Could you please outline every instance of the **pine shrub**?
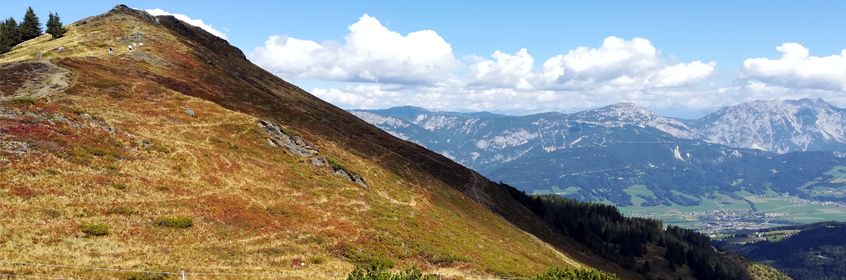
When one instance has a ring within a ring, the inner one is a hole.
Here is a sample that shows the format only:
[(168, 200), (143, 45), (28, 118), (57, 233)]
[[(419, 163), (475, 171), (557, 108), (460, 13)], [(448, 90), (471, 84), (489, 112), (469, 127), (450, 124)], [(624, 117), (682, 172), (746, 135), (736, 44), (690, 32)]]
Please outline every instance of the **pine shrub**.
[(101, 236), (108, 235), (109, 232), (108, 225), (100, 223), (98, 224), (85, 224), (81, 225), (81, 231), (89, 235), (96, 236)]
[(193, 227), (193, 222), (191, 218), (187, 217), (182, 217), (174, 218), (168, 217), (164, 217), (156, 221), (156, 225), (160, 227), (183, 228)]

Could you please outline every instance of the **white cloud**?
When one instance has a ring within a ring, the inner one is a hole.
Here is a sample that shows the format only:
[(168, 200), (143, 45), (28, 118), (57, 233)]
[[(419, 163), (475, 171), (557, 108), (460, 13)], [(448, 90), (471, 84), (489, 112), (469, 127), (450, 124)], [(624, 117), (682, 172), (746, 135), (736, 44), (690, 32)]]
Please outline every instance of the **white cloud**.
[(749, 102), (759, 100), (764, 100), (779, 99), (783, 100), (809, 98), (821, 98), (833, 105), (841, 107), (846, 107), (846, 95), (844, 92), (809, 88), (799, 88), (776, 85), (758, 81), (749, 80), (738, 81), (737, 85), (719, 88), (717, 91), (703, 95), (708, 97), (706, 102), (710, 102), (710, 106), (701, 106), (704, 107), (712, 107), (734, 105), (744, 102)]
[(595, 90), (604, 92), (615, 91), (626, 92), (652, 88), (661, 88), (687, 86), (696, 84), (706, 79), (714, 72), (715, 62), (703, 63), (699, 61), (671, 65), (661, 57), (661, 52), (654, 47), (649, 40), (641, 38), (626, 40), (612, 36), (605, 39), (602, 46), (598, 48), (579, 47), (563, 55), (559, 55), (549, 59), (543, 65), (541, 77), (546, 89), (584, 90)]
[(534, 60), (525, 48), (512, 55), (496, 51), (492, 56), (496, 61), (487, 60), (477, 56), (470, 56), (464, 59), (477, 62), (469, 66), (469, 72), (465, 78), (470, 86), (477, 86), (482, 85), (486, 86), (507, 87), (511, 87), (519, 89), (529, 89), (533, 88), (528, 81), (531, 77), (534, 64)]
[(404, 36), (385, 27), (375, 18), (364, 14), (357, 23), (349, 26), (350, 33), (344, 37), (346, 43), (342, 45), (335, 41), (317, 42), (276, 35), (269, 38), (263, 47), (256, 47), (249, 56), (254, 63), (282, 77), (291, 78), (317, 79), (335, 81), (396, 83), (401, 84), (433, 84), (444, 80), (454, 71), (463, 67), (462, 63), (455, 59), (450, 45), (434, 31), (428, 30), (416, 31)]
[(690, 63), (681, 63), (661, 69), (660, 71), (650, 78), (650, 80), (654, 86), (659, 88), (687, 86), (699, 83), (706, 79), (714, 72), (715, 62), (711, 62), (707, 64), (697, 61)]
[(814, 89), (838, 91), (846, 91), (846, 49), (842, 50), (840, 55), (821, 57), (810, 56), (810, 50), (797, 43), (785, 43), (775, 49), (782, 53), (782, 57), (778, 59), (758, 58), (751, 58), (744, 61), (741, 70), (741, 78), (755, 79), (765, 83), (775, 85), (798, 89)]
[(318, 42), (282, 36), (270, 36), (263, 46), (257, 47), (248, 56), (254, 63), (283, 78), (322, 80), (367, 85), (318, 87), (313, 90), (314, 95), (344, 108), (380, 108), (408, 105), (447, 110), (501, 110), (538, 112), (592, 107), (627, 101), (655, 108), (681, 106), (698, 109), (713, 108), (761, 99), (790, 99), (819, 96), (837, 106), (846, 106), (846, 49), (841, 55), (814, 57), (800, 44), (787, 43), (777, 49), (784, 54), (781, 59), (752, 58), (745, 61), (740, 71), (722, 74), (722, 84), (718, 86), (716, 62), (679, 61), (672, 55), (666, 56), (647, 39), (635, 37), (630, 40), (609, 36), (597, 47), (578, 47), (547, 59), (536, 68), (534, 59), (525, 48), (513, 53), (495, 51), (490, 56), (468, 55), (457, 61), (450, 44), (432, 30), (424, 30), (403, 35), (388, 29), (376, 19), (365, 14), (351, 26), (343, 42), (333, 41)]
[(226, 34), (218, 30), (213, 28), (210, 24), (206, 24), (200, 19), (193, 19), (183, 14), (173, 14), (162, 10), (157, 8), (158, 9), (152, 9), (144, 10), (154, 16), (165, 15), (171, 15), (178, 19), (183, 21), (187, 23), (200, 28), (208, 32), (225, 40), (227, 39)]
[(357, 86), (349, 86), (342, 90), (333, 88), (328, 89), (323, 89), (317, 88), (313, 89), (312, 94), (328, 102), (335, 104), (342, 104), (348, 106), (344, 108), (356, 108), (365, 109), (370, 108), (375, 105), (382, 107), (389, 107), (403, 105), (402, 101), (405, 94), (397, 91), (393, 91), (386, 87), (379, 85), (359, 85)]

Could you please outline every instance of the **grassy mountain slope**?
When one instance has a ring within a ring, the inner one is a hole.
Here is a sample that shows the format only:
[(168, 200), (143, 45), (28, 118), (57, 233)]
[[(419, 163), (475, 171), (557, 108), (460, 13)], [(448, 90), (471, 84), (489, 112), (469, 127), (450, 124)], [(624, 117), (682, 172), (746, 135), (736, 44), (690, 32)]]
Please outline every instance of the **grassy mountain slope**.
[[(11, 261), (170, 271), (346, 273), (359, 263), (405, 267), (417, 264), (425, 271), (519, 275), (535, 274), (551, 266), (588, 266), (616, 273), (624, 279), (638, 279), (637, 275), (591, 253), (576, 242), (555, 233), (496, 184), (434, 152), (392, 136), (258, 68), (225, 41), (169, 16), (153, 17), (120, 5), (110, 12), (71, 24), (65, 37), (51, 41), (48, 34), (23, 43), (1, 57), (3, 102), (0, 108), (0, 200), (0, 255)], [(6, 273), (97, 278), (115, 275), (2, 264), (0, 270)], [(258, 124), (266, 119), (285, 128), (276, 140), (295, 139), (301, 148), (311, 148), (319, 154), (302, 156), (268, 143), (271, 136)], [(127, 43), (145, 42), (142, 51), (127, 52)], [(192, 223), (170, 223), (166, 218), (184, 218)], [(364, 185), (346, 178), (359, 173)], [(108, 55), (107, 48), (114, 47), (115, 55)]]

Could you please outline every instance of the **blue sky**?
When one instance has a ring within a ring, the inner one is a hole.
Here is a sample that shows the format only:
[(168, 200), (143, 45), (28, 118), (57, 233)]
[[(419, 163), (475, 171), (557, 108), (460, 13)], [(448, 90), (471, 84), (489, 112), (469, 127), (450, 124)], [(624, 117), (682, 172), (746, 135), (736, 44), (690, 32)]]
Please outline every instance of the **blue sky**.
[[(677, 104), (698, 109), (706, 109), (759, 99), (819, 97), (841, 107), (846, 107), (846, 30), (846, 1), (481, 1), (477, 2), (461, 1), (152, 1), (124, 1), (127, 6), (142, 9), (156, 9), (184, 15), (220, 31), (230, 43), (242, 49), (258, 65), (343, 108), (381, 108), (406, 104), (438, 109), (530, 112), (601, 106), (622, 101), (631, 101), (657, 109)], [(0, 16), (21, 19), (27, 6), (32, 6), (44, 22), (48, 11), (59, 12), (65, 24), (109, 10), (116, 2), (94, 1), (4, 1), (0, 6)], [(357, 34), (349, 28), (359, 22)], [(345, 36), (358, 39), (352, 44)], [(491, 56), (497, 51), (503, 53), (496, 58)], [(421, 35), (410, 40), (414, 31)], [(783, 54), (797, 59), (782, 59)]]

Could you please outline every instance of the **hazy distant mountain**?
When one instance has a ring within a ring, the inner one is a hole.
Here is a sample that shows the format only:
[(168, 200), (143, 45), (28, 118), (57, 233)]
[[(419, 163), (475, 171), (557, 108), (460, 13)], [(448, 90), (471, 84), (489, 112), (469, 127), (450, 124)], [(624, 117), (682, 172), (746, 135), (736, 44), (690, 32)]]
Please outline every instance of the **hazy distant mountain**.
[(542, 155), (556, 150), (577, 147), (603, 146), (606, 139), (603, 135), (627, 126), (650, 127), (682, 139), (693, 139), (698, 136), (694, 131), (678, 120), (663, 117), (632, 103), (620, 103), (601, 108), (574, 114), (546, 113), (524, 116), (512, 116), (478, 117), (466, 113), (446, 112), (436, 112), (414, 107), (404, 107), (381, 110), (356, 110), (351, 113), (397, 137), (417, 143), (481, 172), (494, 169), (500, 165), (520, 158)]
[(596, 143), (581, 143), (588, 139), (578, 132), (587, 127), (619, 128), (627, 125), (643, 127), (652, 127), (682, 139), (699, 139), (710, 143), (721, 144), (737, 148), (750, 148), (782, 153), (794, 151), (846, 151), (846, 110), (832, 106), (819, 99), (757, 101), (724, 108), (697, 120), (687, 120), (665, 117), (643, 107), (630, 103), (620, 103), (596, 109), (570, 114), (553, 112), (522, 116), (510, 116), (483, 112), (479, 113), (439, 112), (410, 106), (379, 110), (354, 110), (353, 114), (401, 138), (412, 141), (444, 154), (466, 165), (477, 168), (476, 163), (487, 164), (494, 162), (509, 161), (540, 150), (548, 151), (574, 146), (597, 145), (602, 142), (601, 136)]
[[(475, 117), (465, 113), (437, 112), (411, 107), (351, 112), (356, 116), (398, 137), (423, 145), (481, 173), (496, 181), (502, 181), (523, 190), (553, 190), (573, 187), (568, 196), (585, 200), (609, 200), (619, 205), (628, 205), (631, 197), (622, 190), (634, 185), (647, 185), (655, 194), (651, 205), (663, 204), (696, 205), (696, 201), (672, 192), (677, 191), (696, 197), (706, 196), (715, 191), (728, 194), (744, 189), (754, 193), (764, 193), (769, 189), (802, 197), (809, 197), (807, 193), (795, 189), (821, 176), (820, 183), (831, 178), (822, 175), (836, 166), (846, 165), (846, 146), (844, 110), (831, 106), (821, 100), (804, 99), (795, 101), (758, 101), (725, 108), (698, 120), (682, 120), (664, 117), (634, 103), (620, 103), (574, 114), (546, 113), (524, 116)], [(814, 153), (779, 155), (789, 151), (819, 151)], [(743, 187), (733, 182), (737, 179), (745, 179)], [(387, 111), (396, 112), (392, 115), (380, 115)]]
[(674, 104), (666, 107), (650, 107), (649, 109), (660, 115), (668, 117), (676, 118), (681, 119), (698, 119), (708, 115), (714, 112), (720, 108), (712, 108), (696, 109), (688, 107), (678, 104)]
[(783, 101), (776, 100), (751, 102), (725, 108), (689, 124), (709, 143), (717, 143), (735, 147), (752, 148), (757, 148), (780, 153), (785, 153), (793, 151), (807, 151), (822, 150), (841, 151), (846, 150), (846, 110), (832, 106), (821, 99), (803, 99)]

